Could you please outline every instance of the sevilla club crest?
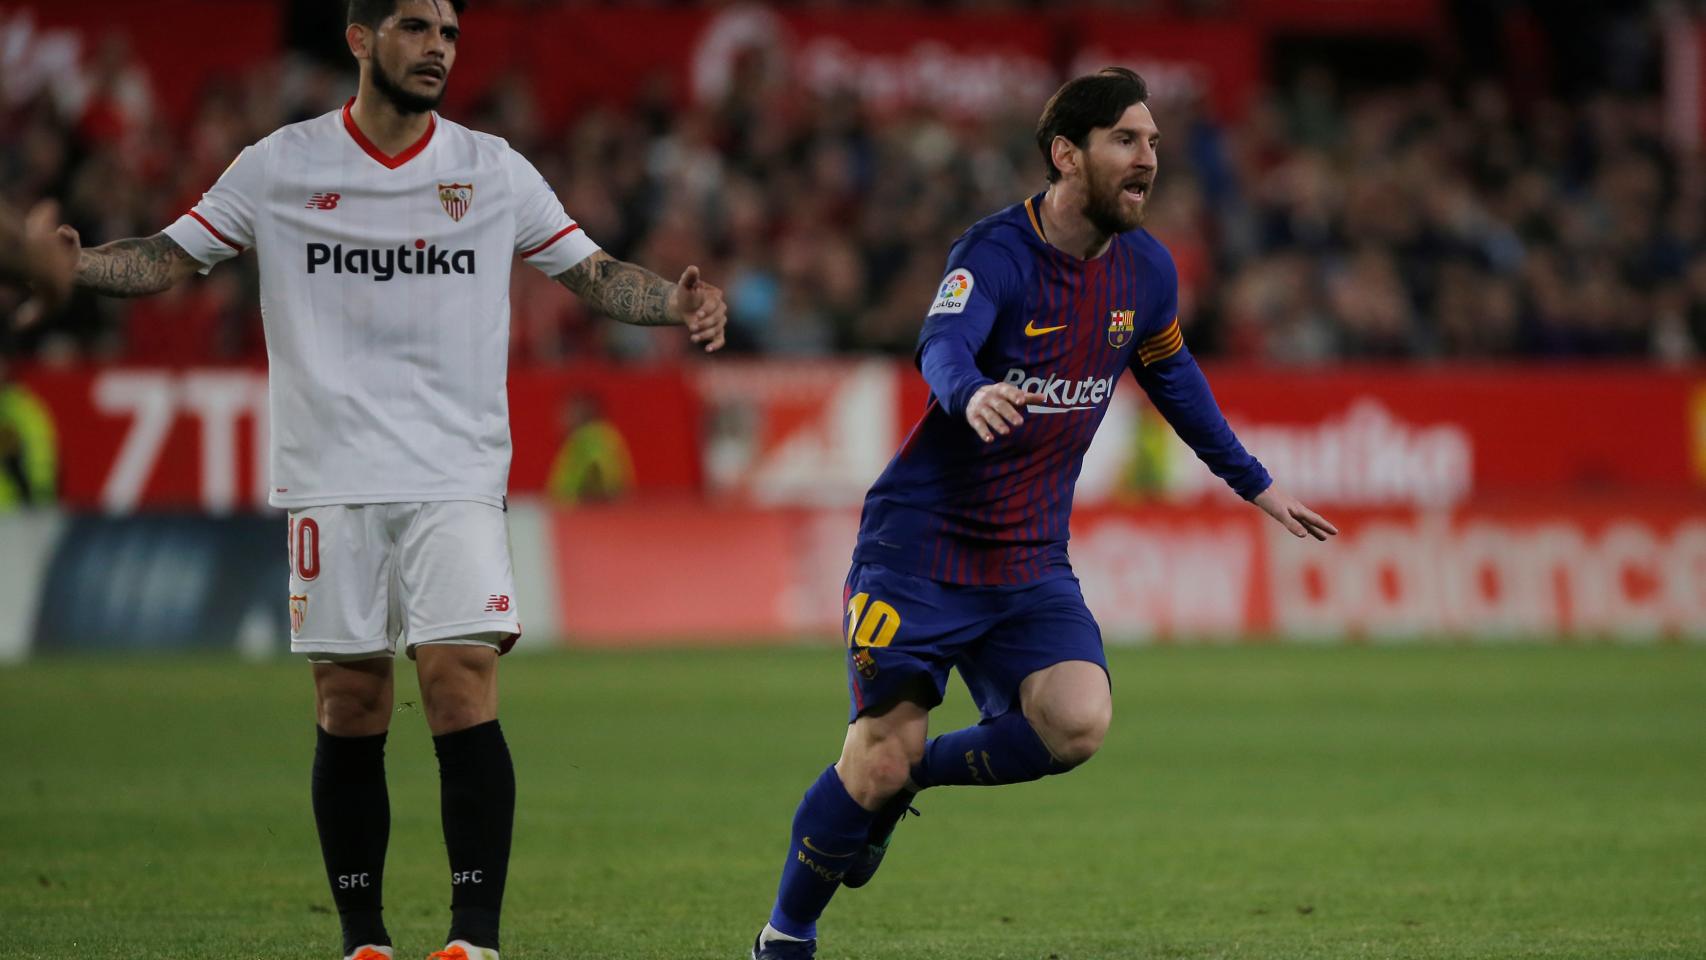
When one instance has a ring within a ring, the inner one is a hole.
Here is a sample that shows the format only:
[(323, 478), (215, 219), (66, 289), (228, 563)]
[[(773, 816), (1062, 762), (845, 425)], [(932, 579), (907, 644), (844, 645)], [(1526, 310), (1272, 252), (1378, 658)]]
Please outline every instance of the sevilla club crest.
[(439, 198), (443, 207), (453, 220), (459, 222), (468, 211), (471, 206), (474, 194), (473, 184), (438, 184)]
[(297, 636), (301, 632), (307, 609), (308, 597), (304, 595), (294, 595), (289, 595), (289, 610), (292, 634)]
[(1111, 346), (1117, 349), (1126, 345), (1132, 339), (1135, 329), (1135, 310), (1112, 310), (1108, 332), (1108, 341)]

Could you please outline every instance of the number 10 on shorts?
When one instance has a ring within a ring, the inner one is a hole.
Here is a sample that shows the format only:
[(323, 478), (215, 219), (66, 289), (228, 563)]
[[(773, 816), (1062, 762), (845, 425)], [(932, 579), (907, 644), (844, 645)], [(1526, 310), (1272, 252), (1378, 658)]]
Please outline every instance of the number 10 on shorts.
[(298, 578), (304, 581), (311, 581), (317, 578), (320, 572), (320, 536), (319, 525), (313, 518), (287, 518), (287, 537), (291, 568)]
[(846, 635), (849, 646), (868, 647), (887, 647), (894, 638), (901, 624), (901, 618), (893, 606), (881, 600), (872, 601), (868, 593), (860, 592), (850, 597), (847, 608)]

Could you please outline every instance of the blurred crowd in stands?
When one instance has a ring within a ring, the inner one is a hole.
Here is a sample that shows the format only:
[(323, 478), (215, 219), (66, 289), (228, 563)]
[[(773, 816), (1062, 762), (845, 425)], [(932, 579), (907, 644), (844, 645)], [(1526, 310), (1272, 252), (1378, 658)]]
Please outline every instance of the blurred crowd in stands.
[[(1513, 105), (1499, 85), (1416, 82), (1370, 90), (1347, 89), (1330, 71), (1303, 69), (1239, 122), (1224, 125), (1188, 103), (1157, 104), (1165, 144), (1147, 226), (1170, 247), (1179, 266), (1186, 337), (1199, 356), (1303, 364), (1346, 358), (1624, 357), (1682, 361), (1706, 353), (1706, 162), (1667, 147), (1657, 97), (1618, 93)], [(562, 130), (543, 129), (524, 85), (500, 84), (455, 120), (505, 137), (537, 164), (590, 236), (616, 256), (635, 260), (670, 278), (693, 262), (729, 293), (731, 349), (773, 356), (910, 351), (953, 239), (973, 221), (1046, 186), (1031, 132), (1041, 103), (1014, 104), (1011, 114), (973, 121), (925, 110), (873, 122), (857, 101), (740, 84), (723, 104), (689, 105), (660, 81), (623, 108), (591, 107)], [(28, 91), (0, 89), (0, 179), (14, 204), (57, 195), (86, 244), (156, 232), (186, 210), (244, 146), (282, 125), (338, 107), (354, 88), (350, 75), (284, 57), (205, 95), (186, 129), (156, 122), (149, 81), (121, 39), (108, 38), (75, 80)], [(9, 334), (8, 352), (49, 360), (88, 357), (174, 364), (263, 357), (254, 261), (247, 256), (163, 297), (123, 304), (84, 296), (51, 328)], [(517, 364), (583, 358), (649, 359), (690, 353), (686, 338), (602, 322), (532, 269), (515, 270), (513, 354)]]

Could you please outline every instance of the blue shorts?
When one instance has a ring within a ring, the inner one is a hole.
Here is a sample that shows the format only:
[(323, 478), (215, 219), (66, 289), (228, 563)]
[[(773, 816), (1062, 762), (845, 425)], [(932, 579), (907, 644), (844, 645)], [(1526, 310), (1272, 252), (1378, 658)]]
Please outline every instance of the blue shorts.
[(874, 563), (855, 563), (850, 569), (844, 592), (843, 620), (850, 695), (850, 723), (861, 714), (904, 695), (930, 698), (923, 705), (934, 708), (943, 698), (950, 668), (957, 668), (984, 718), (993, 719), (1018, 707), (1020, 683), (1030, 674), (1063, 661), (1084, 660), (1108, 670), (1099, 627), (1088, 610), (1076, 578), (1064, 577), (1018, 587), (956, 585), (902, 573)]

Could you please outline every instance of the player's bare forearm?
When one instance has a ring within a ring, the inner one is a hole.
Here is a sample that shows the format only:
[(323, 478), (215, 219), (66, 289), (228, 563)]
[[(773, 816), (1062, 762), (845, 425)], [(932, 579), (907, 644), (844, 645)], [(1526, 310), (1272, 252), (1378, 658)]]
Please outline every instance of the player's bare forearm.
[(670, 310), (670, 298), (676, 286), (641, 266), (616, 259), (601, 251), (596, 252), (554, 279), (599, 311), (623, 323), (645, 326), (678, 325), (685, 321)]
[(100, 294), (117, 297), (134, 297), (164, 292), (200, 269), (199, 263), (165, 233), (149, 237), (120, 240), (82, 251), (77, 267), (76, 284)]

